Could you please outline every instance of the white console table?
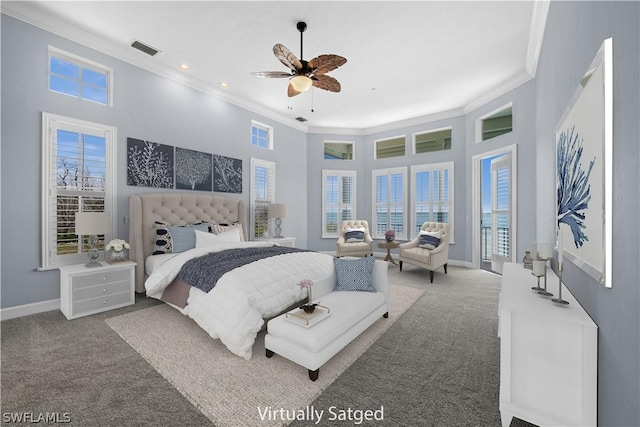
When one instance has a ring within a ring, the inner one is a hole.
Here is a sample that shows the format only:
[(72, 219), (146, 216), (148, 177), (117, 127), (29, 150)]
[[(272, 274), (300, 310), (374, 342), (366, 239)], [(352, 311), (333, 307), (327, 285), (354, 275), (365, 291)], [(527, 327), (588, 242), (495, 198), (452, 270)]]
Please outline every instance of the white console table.
[[(500, 408), (503, 427), (508, 427), (514, 416), (539, 426), (597, 426), (597, 351), (598, 333), (597, 326), (563, 284), (562, 298), (571, 304), (561, 305), (551, 302), (551, 298), (558, 298), (558, 277), (551, 269), (547, 270), (547, 290), (555, 296), (545, 297), (537, 294), (530, 288), (537, 285), (537, 278), (521, 264), (504, 263), (499, 306), (500, 366)], [(544, 287), (544, 277), (540, 284)]]

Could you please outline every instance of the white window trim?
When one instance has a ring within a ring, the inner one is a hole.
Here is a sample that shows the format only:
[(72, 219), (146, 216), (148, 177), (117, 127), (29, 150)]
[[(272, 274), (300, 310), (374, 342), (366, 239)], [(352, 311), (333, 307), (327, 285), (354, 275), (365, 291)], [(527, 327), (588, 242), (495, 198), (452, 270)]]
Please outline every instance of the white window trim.
[(425, 134), (434, 133), (448, 130), (452, 130), (451, 131), (453, 135), (453, 131), (451, 126), (445, 126), (447, 127), (443, 127), (429, 130), (412, 133), (412, 154), (417, 154), (416, 141), (417, 136)]
[(475, 143), (487, 141), (482, 139), (482, 126), (483, 120), (503, 110), (513, 106), (513, 102), (511, 101), (479, 117), (475, 121)]
[(268, 147), (262, 147), (255, 145), (254, 146), (251, 142), (251, 146), (259, 148), (273, 150), (274, 146), (273, 127), (257, 121), (253, 120), (251, 122), (250, 134), (250, 138), (252, 137), (251, 132), (251, 128), (256, 127), (265, 129), (268, 133)]
[(109, 241), (117, 229), (116, 206), (117, 175), (116, 171), (117, 129), (114, 127), (43, 112), (42, 117), (42, 208), (41, 220), (42, 224), (42, 249), (41, 270), (56, 268), (61, 265), (67, 265), (79, 263), (88, 259), (86, 253), (60, 256), (52, 252), (53, 244), (52, 240), (54, 227), (49, 220), (50, 214), (51, 198), (55, 198), (57, 193), (55, 183), (52, 179), (55, 173), (54, 167), (51, 162), (52, 151), (57, 137), (55, 130), (61, 125), (66, 129), (74, 129), (79, 132), (87, 134), (100, 134), (105, 136), (106, 142), (106, 158), (105, 203), (105, 212), (111, 213), (111, 231), (105, 234), (105, 240)]
[[(356, 195), (357, 191), (356, 182), (357, 176), (357, 172), (353, 170), (322, 170), (322, 226), (321, 238), (337, 238), (340, 232), (332, 233), (326, 233), (326, 186), (326, 178), (329, 176), (333, 176), (344, 177), (349, 176), (353, 178), (352, 187), (352, 211), (355, 219), (357, 216), (357, 208), (356, 203), (357, 199)], [(340, 229), (341, 219), (338, 219), (338, 230)], [(341, 205), (340, 201), (338, 204)]]
[(408, 188), (407, 177), (407, 167), (396, 167), (398, 168), (377, 169), (372, 171), (372, 225), (370, 228), (370, 234), (375, 239), (384, 239), (384, 233), (378, 234), (377, 229), (378, 227), (376, 209), (376, 181), (376, 177), (384, 175), (391, 176), (389, 175), (401, 174), (403, 178), (403, 227), (404, 233), (400, 233), (396, 234), (396, 238), (402, 240), (407, 240), (408, 232), (407, 209), (408, 204), (407, 201)]
[(334, 161), (355, 161), (356, 159), (356, 151), (355, 142), (353, 141), (331, 140), (327, 140), (323, 141), (323, 158), (324, 156), (324, 144), (328, 143), (349, 144), (352, 146), (352, 159), (325, 159), (323, 160)]
[(264, 236), (255, 236), (255, 193), (255, 170), (256, 166), (263, 167), (271, 170), (272, 174), (271, 173), (272, 180), (271, 185), (272, 191), (270, 203), (275, 203), (276, 197), (276, 163), (274, 162), (264, 160), (255, 158), (250, 158), (250, 165), (251, 169), (250, 174), (250, 216), (249, 231), (250, 241)]
[[(407, 152), (406, 141), (406, 135), (403, 134), (374, 140), (373, 149), (373, 157), (376, 161), (378, 159), (377, 154), (377, 145), (379, 142), (383, 142), (389, 140), (400, 138), (404, 138), (405, 146), (405, 153), (401, 156), (396, 156), (390, 157), (388, 158), (401, 157), (406, 156)], [(385, 157), (381, 159), (389, 159)]]
[[(414, 223), (417, 203), (415, 195), (415, 191), (417, 184), (417, 173), (420, 172), (449, 169), (449, 220), (448, 224), (450, 224), (450, 244), (455, 244), (454, 220), (455, 214), (455, 203), (454, 190), (455, 186), (454, 177), (454, 161), (450, 162), (446, 162), (421, 165), (416, 165), (411, 167), (411, 183), (412, 193), (410, 198), (411, 200), (411, 216), (410, 225), (412, 231), (421, 224)], [(433, 198), (431, 198), (431, 212), (433, 212)], [(430, 192), (431, 195), (432, 188)]]
[[(85, 68), (89, 68), (99, 72), (103, 72), (107, 74), (107, 102), (106, 106), (113, 106), (113, 95), (114, 91), (113, 84), (113, 68), (104, 65), (99, 63), (49, 45), (48, 48), (48, 78), (51, 74), (50, 65), (51, 64), (50, 57), (52, 56), (72, 62)], [(78, 99), (90, 102), (99, 105), (105, 105), (85, 98), (79, 97)], [(70, 96), (70, 95), (62, 93), (63, 95)], [(48, 83), (46, 87), (50, 87)], [(57, 94), (61, 92), (53, 92)]]

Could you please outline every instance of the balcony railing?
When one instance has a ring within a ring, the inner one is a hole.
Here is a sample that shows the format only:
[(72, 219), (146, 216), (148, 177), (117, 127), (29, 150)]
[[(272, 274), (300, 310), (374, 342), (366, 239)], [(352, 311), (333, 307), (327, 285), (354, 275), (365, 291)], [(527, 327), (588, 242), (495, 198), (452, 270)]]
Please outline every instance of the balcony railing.
[[(483, 226), (481, 230), (481, 253), (482, 261), (490, 261), (492, 258), (492, 248), (493, 248), (491, 227), (487, 227)], [(510, 240), (509, 231), (509, 227), (497, 227), (499, 240), (498, 243), (499, 245), (501, 242), (506, 243), (508, 249), (508, 243)]]

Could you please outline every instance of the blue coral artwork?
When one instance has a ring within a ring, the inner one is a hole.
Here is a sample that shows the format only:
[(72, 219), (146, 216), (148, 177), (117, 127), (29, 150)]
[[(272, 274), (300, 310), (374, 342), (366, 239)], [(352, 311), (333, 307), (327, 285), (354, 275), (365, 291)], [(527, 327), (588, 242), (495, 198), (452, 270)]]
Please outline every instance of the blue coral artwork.
[(585, 221), (591, 199), (591, 186), (589, 181), (596, 159), (586, 159), (584, 168), (582, 163), (583, 149), (583, 141), (574, 127), (560, 132), (557, 144), (557, 215), (558, 225), (565, 224), (570, 228), (575, 248), (580, 248), (589, 238), (586, 228)]
[(581, 79), (575, 93), (556, 129), (556, 197), (558, 242), (566, 259), (585, 272), (597, 282), (607, 287), (611, 287), (612, 209), (612, 122), (611, 71), (607, 43), (605, 43), (586, 73)]

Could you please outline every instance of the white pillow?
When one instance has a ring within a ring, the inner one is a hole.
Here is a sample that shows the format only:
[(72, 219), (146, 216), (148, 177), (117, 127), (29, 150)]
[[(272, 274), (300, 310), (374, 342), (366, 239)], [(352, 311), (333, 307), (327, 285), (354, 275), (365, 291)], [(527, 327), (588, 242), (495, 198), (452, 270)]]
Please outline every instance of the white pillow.
[(196, 248), (213, 245), (220, 243), (227, 242), (241, 242), (240, 233), (238, 229), (233, 229), (228, 231), (217, 234), (210, 233), (197, 230), (196, 235)]

